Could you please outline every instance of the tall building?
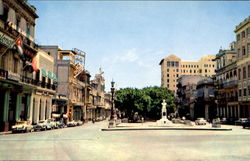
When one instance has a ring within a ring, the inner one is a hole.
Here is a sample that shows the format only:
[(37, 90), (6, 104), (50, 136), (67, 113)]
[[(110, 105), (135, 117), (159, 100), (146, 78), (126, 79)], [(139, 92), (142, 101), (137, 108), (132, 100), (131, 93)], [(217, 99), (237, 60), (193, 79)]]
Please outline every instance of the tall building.
[(39, 84), (37, 84), (40, 80), (34, 78), (35, 73), (32, 67), (32, 62), (38, 51), (38, 46), (35, 42), (35, 37), (34, 33), (35, 29), (35, 21), (38, 16), (34, 7), (29, 5), (26, 0), (0, 0), (0, 61), (0, 122), (0, 131), (6, 131), (10, 130), (12, 125), (13, 125), (18, 121), (25, 121), (30, 122), (31, 102), (31, 96), (34, 91)]
[(216, 62), (211, 61), (216, 57), (212, 55), (204, 56), (199, 60), (200, 61), (194, 62), (183, 61), (175, 55), (171, 55), (161, 60), (159, 65), (161, 65), (161, 85), (162, 87), (166, 87), (176, 93), (177, 87), (177, 80), (180, 76), (185, 75), (198, 75), (208, 77), (215, 75)]
[(215, 60), (217, 64), (216, 75), (216, 81), (215, 83), (217, 92), (217, 114), (220, 118), (237, 119), (241, 116), (239, 116), (238, 95), (238, 84), (237, 71), (237, 67), (236, 56), (237, 54), (234, 48), (234, 45), (231, 45), (231, 49), (223, 50), (219, 50), (219, 52), (216, 56)]
[(236, 27), (235, 31), (234, 31), (236, 35), (236, 43), (235, 47), (237, 52), (237, 61), (238, 81), (238, 99), (240, 107), (240, 117), (249, 117), (250, 115), (250, 16), (247, 18), (242, 22), (238, 25)]

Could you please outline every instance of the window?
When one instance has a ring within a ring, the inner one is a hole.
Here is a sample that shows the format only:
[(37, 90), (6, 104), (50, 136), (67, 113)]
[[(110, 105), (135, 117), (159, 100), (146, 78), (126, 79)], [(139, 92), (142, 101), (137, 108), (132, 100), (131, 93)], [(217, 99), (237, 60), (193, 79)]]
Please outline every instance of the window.
[(200, 68), (199, 73), (202, 73), (202, 69), (201, 70)]
[(169, 74), (167, 74), (167, 77), (169, 77)]
[(170, 67), (170, 63), (171, 62), (167, 61), (167, 66)]
[(167, 72), (169, 72), (169, 69), (167, 69)]
[(241, 78), (241, 69), (238, 69), (238, 80), (242, 79)]
[(169, 88), (169, 84), (167, 84), (168, 89)]
[(245, 31), (244, 31), (241, 33), (243, 39), (244, 37), (245, 39)]
[(207, 69), (205, 69), (205, 73), (207, 73)]
[(179, 67), (179, 62), (175, 62), (175, 67)]
[(246, 96), (246, 93), (247, 89), (244, 89), (243, 93), (244, 95), (242, 96)]
[(196, 73), (196, 70), (194, 70), (194, 73)]
[(193, 65), (191, 65), (191, 68), (193, 68)]
[(241, 97), (242, 93), (240, 88), (239, 91), (239, 97)]
[(244, 47), (243, 45), (242, 50), (242, 55), (246, 55), (245, 45)]
[(192, 73), (192, 70), (190, 70), (190, 73)]
[(250, 78), (250, 65), (248, 65), (248, 78)]
[(14, 67), (13, 65), (14, 69), (13, 72), (16, 73), (18, 72), (18, 59), (16, 58), (14, 58)]
[(243, 67), (243, 79), (246, 79), (246, 67)]
[(240, 56), (240, 49), (238, 49), (238, 56)]
[(4, 7), (3, 14), (4, 15), (0, 15), (0, 19), (4, 21), (5, 23), (7, 21), (8, 13), (8, 9)]
[(247, 53), (250, 54), (250, 44), (247, 44)]
[(197, 65), (197, 68), (199, 68), (199, 65)]
[(248, 95), (250, 95), (250, 87), (248, 90)]
[(169, 79), (167, 79), (168, 84), (169, 83)]
[(211, 66), (214, 67), (214, 65)]
[(176, 72), (179, 72), (179, 69), (176, 69)]
[(250, 26), (248, 29), (247, 27), (246, 35), (249, 36), (250, 36)]
[(238, 34), (236, 39), (237, 39), (238, 42), (240, 39), (240, 34)]
[(179, 77), (179, 74), (177, 74), (176, 77)]
[(171, 61), (171, 67), (174, 67), (174, 63), (175, 62)]

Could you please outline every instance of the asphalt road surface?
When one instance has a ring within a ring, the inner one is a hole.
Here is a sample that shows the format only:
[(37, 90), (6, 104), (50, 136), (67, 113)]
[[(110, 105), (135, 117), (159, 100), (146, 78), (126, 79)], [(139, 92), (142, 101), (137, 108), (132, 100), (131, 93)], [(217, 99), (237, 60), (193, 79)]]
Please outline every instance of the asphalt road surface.
[(135, 160), (146, 161), (175, 160), (212, 160), (225, 161), (232, 160), (232, 161), (245, 160), (250, 161), (250, 130), (244, 129), (240, 127), (234, 127), (232, 131), (146, 131), (101, 131), (101, 128), (106, 128), (108, 124), (107, 120), (102, 122), (89, 123), (82, 126), (48, 131), (20, 134), (0, 135), (0, 160), (65, 160), (108, 161), (118, 160), (127, 161), (137, 161)]

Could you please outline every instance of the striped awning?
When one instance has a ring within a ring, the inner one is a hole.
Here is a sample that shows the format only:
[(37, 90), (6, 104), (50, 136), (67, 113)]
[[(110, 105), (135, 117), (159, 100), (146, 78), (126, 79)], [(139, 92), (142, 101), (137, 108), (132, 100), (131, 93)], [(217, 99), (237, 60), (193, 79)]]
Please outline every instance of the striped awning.
[(53, 77), (52, 72), (48, 71), (48, 77), (49, 79), (53, 79)]
[(42, 74), (43, 77), (47, 77), (47, 73), (46, 70), (42, 69), (41, 68)]

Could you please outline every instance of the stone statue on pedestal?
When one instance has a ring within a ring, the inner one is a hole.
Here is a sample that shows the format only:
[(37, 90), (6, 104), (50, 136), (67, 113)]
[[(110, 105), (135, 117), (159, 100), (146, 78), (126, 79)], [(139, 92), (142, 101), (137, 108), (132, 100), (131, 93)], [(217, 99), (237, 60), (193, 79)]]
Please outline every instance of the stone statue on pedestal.
[(167, 104), (165, 100), (165, 98), (162, 103), (161, 118), (161, 119), (157, 121), (157, 125), (160, 126), (167, 126), (172, 125), (172, 122), (167, 119), (167, 107), (166, 109)]

